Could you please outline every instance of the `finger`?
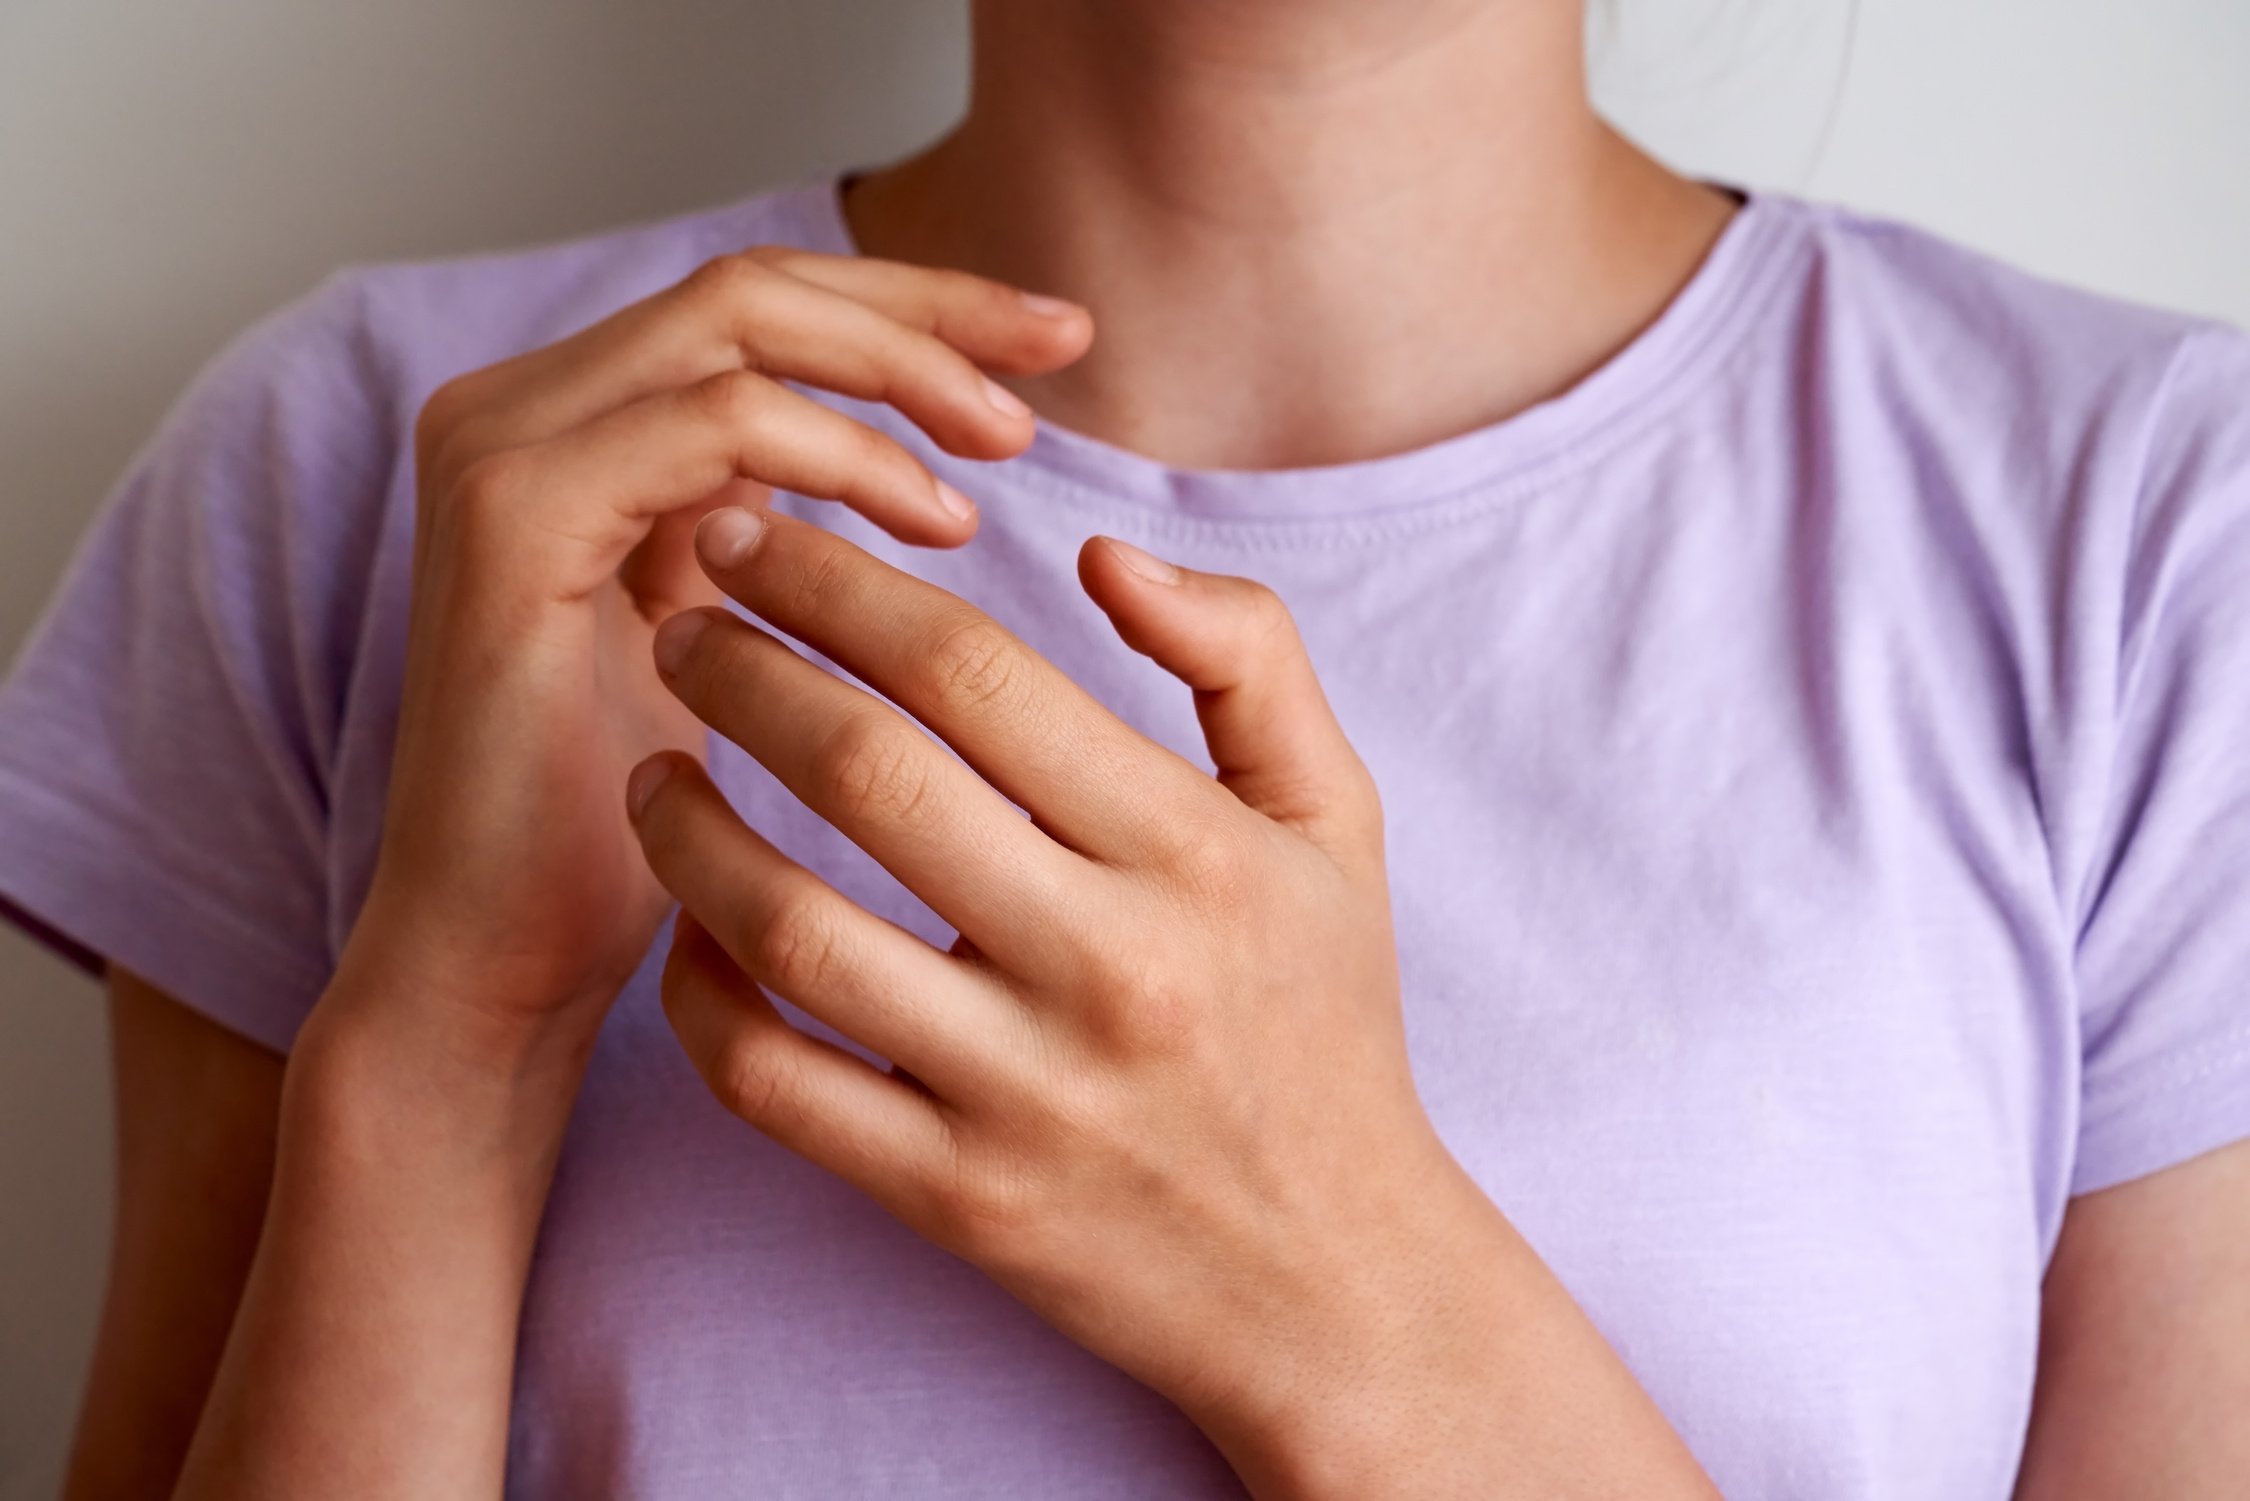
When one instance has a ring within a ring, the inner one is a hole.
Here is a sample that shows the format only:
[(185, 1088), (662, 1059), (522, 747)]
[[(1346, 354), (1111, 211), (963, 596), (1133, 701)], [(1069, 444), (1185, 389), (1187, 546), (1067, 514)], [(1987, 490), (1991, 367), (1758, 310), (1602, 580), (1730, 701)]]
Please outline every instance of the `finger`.
[(956, 545), (975, 530), (974, 506), (938, 481), (894, 439), (781, 384), (738, 371), (644, 398), (548, 440), (480, 458), (448, 492), (454, 522), (484, 529), (495, 546), (543, 549), (542, 567), (515, 572), (558, 598), (579, 598), (608, 580), (663, 513), (704, 503), (718, 488), (742, 480), (839, 501), (906, 541)]
[(727, 506), (763, 506), (771, 501), (768, 487), (745, 479), (728, 483), (700, 501), (655, 517), (646, 536), (633, 548), (619, 568), (619, 576), (628, 596), (646, 619), (657, 623), (682, 609), (722, 603), (724, 596), (702, 571), (695, 557), (694, 533), (701, 520), (712, 511)]
[(847, 1180), (896, 1212), (907, 1211), (942, 1177), (950, 1151), (950, 1129), (935, 1098), (911, 1088), (844, 1050), (791, 1026), (692, 916), (680, 915), (661, 984), (665, 1014), (694, 1066), (723, 1106), (779, 1144)]
[(1012, 455), (1030, 439), (1034, 421), (1018, 399), (984, 375), (978, 364), (1028, 372), (1053, 369), (1078, 357), (1091, 331), (1090, 318), (1040, 315), (1011, 288), (965, 273), (762, 247), (709, 261), (683, 281), (562, 340), (464, 377), (432, 397), (440, 427), (456, 407), (474, 412), (455, 419), (454, 441), (475, 453), (537, 441), (626, 403), (731, 370), (747, 370), (894, 405), (948, 451), (979, 459)]
[(1090, 311), (1081, 305), (952, 268), (928, 267), (878, 257), (834, 255), (777, 247), (767, 253), (769, 264), (872, 306), (901, 323), (937, 337), (986, 368), (1017, 374), (1045, 374), (1078, 359), (1090, 344), (1095, 329)]
[(1074, 850), (1104, 860), (1133, 858), (1149, 849), (1151, 826), (1174, 797), (1197, 795), (1209, 782), (1197, 769), (1133, 731), (1046, 660), (986, 615), (948, 592), (892, 567), (830, 532), (787, 517), (718, 510), (698, 530), (704, 567), (726, 592), (760, 617), (830, 658), (896, 703), (952, 746), (985, 780), (1031, 814), (1037, 825)]
[(724, 610), (697, 610), (673, 617), (658, 632), (654, 652), (664, 680), (692, 711), (763, 764), (801, 801), (853, 841), (984, 952), (1022, 973), (1048, 973), (1053, 967), (1053, 933), (1067, 925), (1091, 871), (1026, 820), (993, 789), (895, 710)]
[(1185, 570), (1113, 538), (1096, 537), (1080, 551), (1081, 582), (1127, 642), (1189, 685), (1219, 780), (1245, 804), (1268, 817), (1316, 833), (1363, 841), (1379, 832), (1379, 813), (1373, 781), (1335, 718), (1288, 610), (1271, 590), (1249, 579)]
[(746, 975), (856, 1042), (904, 1064), (941, 1088), (986, 1066), (1013, 1024), (1008, 1007), (952, 958), (850, 901), (744, 824), (693, 758), (665, 751), (639, 764), (628, 783), (628, 810), (652, 872)]

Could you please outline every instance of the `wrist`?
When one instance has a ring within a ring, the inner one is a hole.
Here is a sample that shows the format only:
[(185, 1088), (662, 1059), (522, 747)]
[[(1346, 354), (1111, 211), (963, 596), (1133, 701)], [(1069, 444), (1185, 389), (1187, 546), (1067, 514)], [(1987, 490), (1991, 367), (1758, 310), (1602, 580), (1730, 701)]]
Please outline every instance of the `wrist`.
[(307, 1030), (340, 1033), (370, 1048), (377, 1043), (465, 1085), (513, 1081), (536, 1088), (540, 1080), (581, 1073), (610, 1005), (627, 976), (602, 977), (567, 990), (496, 971), (494, 964), (469, 961), (427, 938), (422, 927), (397, 915), (379, 892), (371, 895), (339, 958), (337, 969), (307, 1024)]
[(1457, 1189), (1417, 1203), (1411, 1236), (1371, 1242), (1336, 1283), (1336, 1296), (1262, 1350), (1273, 1377), (1256, 1388), (1256, 1399), (1194, 1416), (1259, 1501), (1314, 1501), (1384, 1495), (1475, 1498), (1631, 1496), (1715, 1501), (1717, 1493), (1663, 1415), (1534, 1250), (1456, 1165)]
[(510, 1054), (468, 1047), (443, 1023), (448, 996), (400, 985), (400, 973), (357, 961), (341, 968), (291, 1048), (284, 1075), (272, 1190), (255, 1257), (180, 1494), (499, 1494), (505, 1459), (506, 1415), (524, 1288), (585, 1049), (535, 1045)]
[(351, 950), (304, 1025), (290, 1053), (282, 1103), (285, 1134), (316, 1143), (323, 1154), (380, 1157), (423, 1174), (495, 1177), (537, 1185), (541, 1194), (598, 1033), (603, 1007), (587, 1006), (532, 1018), (495, 1014), (472, 997), (441, 989), (401, 966), (388, 965), (372, 947)]
[(1495, 1376), (1522, 1324), (1523, 1288), (1546, 1275), (1536, 1256), (1449, 1156), (1412, 1199), (1368, 1207), (1357, 1218), (1371, 1233), (1357, 1249), (1339, 1246), (1333, 1272), (1302, 1303), (1301, 1316), (1248, 1332), (1236, 1346), (1244, 1378), (1200, 1404), (1182, 1403), (1257, 1497), (1304, 1501), (1401, 1493), (1451, 1495), (1457, 1457), (1472, 1451), (1481, 1414), (1495, 1398)]

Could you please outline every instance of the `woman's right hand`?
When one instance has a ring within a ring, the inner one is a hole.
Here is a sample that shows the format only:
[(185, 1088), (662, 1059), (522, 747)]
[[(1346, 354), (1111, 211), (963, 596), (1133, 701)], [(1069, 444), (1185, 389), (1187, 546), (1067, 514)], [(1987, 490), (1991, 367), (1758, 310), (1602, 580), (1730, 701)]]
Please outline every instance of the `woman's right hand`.
[(762, 505), (774, 488), (840, 501), (903, 540), (950, 547), (973, 535), (974, 509), (894, 440), (784, 384), (788, 380), (894, 405), (950, 454), (993, 460), (1019, 452), (1034, 432), (1029, 409), (982, 372), (1041, 373), (1076, 360), (1092, 335), (1089, 314), (967, 273), (765, 245), (709, 262), (680, 283), (560, 342), (453, 379), (432, 396), (417, 424), (418, 524), (403, 699), (383, 839), (370, 890), (339, 971), (374, 983), (332, 985), (329, 1000), (374, 990), (391, 1006), (422, 997), (433, 1010), (411, 1021), (498, 1057), (558, 1034), (580, 1052), (651, 942), (670, 900), (650, 875), (623, 808), (628, 770), (656, 749), (703, 750), (705, 730), (661, 684), (651, 664), (651, 634), (669, 613), (717, 598), (691, 555), (693, 524), (717, 505)]
[(1049, 316), (1013, 290), (967, 274), (766, 247), (728, 257), (569, 339), (452, 380), (426, 406), (416, 432), (419, 496), (404, 682), (384, 833), (369, 892), (334, 976), (289, 1053), (264, 1230), (178, 1492), (179, 1497), (501, 1495), (519, 1313), (544, 1202), (584, 1065), (610, 1000), (641, 959), (667, 907), (624, 811), (628, 770), (655, 749), (701, 750), (705, 732), (655, 675), (652, 631), (675, 608), (710, 598), (691, 550), (694, 522), (717, 504), (761, 503), (769, 486), (842, 501), (903, 539), (941, 545), (967, 540), (975, 517), (947, 510), (931, 473), (893, 440), (783, 384), (790, 380), (895, 405), (951, 454), (996, 459), (1019, 451), (1034, 431), (1029, 413), (991, 400), (980, 368), (1029, 373), (1062, 366), (1084, 349), (1092, 324), (1083, 309)]

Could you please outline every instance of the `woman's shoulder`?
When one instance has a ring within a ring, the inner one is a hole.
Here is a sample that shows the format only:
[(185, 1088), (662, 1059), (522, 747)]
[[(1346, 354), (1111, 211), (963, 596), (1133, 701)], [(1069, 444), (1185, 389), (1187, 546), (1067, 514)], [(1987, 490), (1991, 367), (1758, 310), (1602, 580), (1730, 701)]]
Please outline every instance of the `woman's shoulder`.
[(283, 1050), (330, 972), (350, 883), (364, 881), (392, 736), (411, 572), (411, 429), (426, 387), (588, 324), (727, 248), (797, 233), (798, 188), (786, 185), (728, 205), (538, 245), (452, 257), (347, 265), (238, 329), (181, 390), (112, 487), (0, 693), (0, 905), (14, 904), (74, 958), (104, 957), (268, 1046)]
[(268, 340), (287, 344), (292, 331), (313, 342), (340, 337), (352, 345), (363, 373), (379, 378), (407, 397), (448, 377), (557, 340), (677, 281), (713, 257), (757, 243), (812, 244), (819, 236), (820, 195), (828, 190), (828, 178), (806, 175), (722, 203), (543, 241), (419, 258), (359, 261), (340, 266), (315, 287), (265, 320)]
[(2125, 527), (2147, 519), (2150, 499), (2168, 493), (2206, 508), (2250, 502), (2250, 335), (2225, 321), (2072, 285), (1953, 238), (1890, 216), (1778, 195), (1766, 203), (1776, 218), (1792, 225), (1802, 265), (1785, 322), (1799, 379), (1815, 372), (1830, 396), (1828, 419), (1919, 453), (1924, 476), (1953, 475), (1970, 501), (2051, 527), (2102, 512)]
[[(1794, 309), (1823, 352), (1869, 371), (1909, 408), (1935, 407), (1960, 426), (2016, 423), (2042, 416), (2053, 423), (2147, 423), (2209, 394), (2197, 371), (2240, 379), (2250, 368), (2250, 336), (2219, 320), (2077, 286), (1900, 218), (1791, 196), (1767, 196), (1768, 210), (1793, 226), (1805, 269)], [(2206, 419), (2238, 424), (2250, 414), (2238, 390)]]
[(416, 417), (429, 392), (451, 377), (562, 338), (679, 279), (712, 255), (762, 241), (801, 242), (816, 236), (820, 178), (783, 183), (724, 204), (534, 244), (434, 257), (346, 263), (236, 330), (175, 398), (111, 495), (98, 530), (119, 531), (116, 517), (146, 518), (224, 540), (227, 557), (249, 552), (243, 538), (289, 542), (299, 559), (340, 568), (371, 555), (373, 539), (394, 525)]
[(293, 453), (325, 458), (309, 477), (336, 479), (337, 461), (349, 457), (362, 469), (395, 463), (426, 395), (448, 378), (561, 339), (682, 278), (704, 261), (729, 250), (761, 242), (810, 243), (818, 239), (818, 198), (827, 180), (809, 176), (716, 205), (534, 243), (438, 256), (346, 262), (238, 328), (177, 397), (140, 455), (140, 468), (186, 455), (265, 467), (272, 479), (308, 478), (270, 473), (270, 460)]
[[(416, 417), (431, 391), (450, 378), (560, 339), (679, 279), (715, 254), (759, 242), (807, 243), (817, 239), (820, 179), (807, 177), (719, 205), (532, 244), (442, 256), (348, 262), (237, 329), (175, 398), (103, 508), (107, 517), (131, 511), (229, 541), (227, 555), (245, 553), (240, 538), (289, 539), (307, 568), (349, 571), (374, 553), (374, 539), (397, 526)], [(339, 596), (352, 592), (341, 574), (327, 592)]]
[(1892, 215), (1809, 198), (1774, 193), (1765, 200), (1776, 216), (1795, 221), (1814, 268), (1824, 311), (1853, 320), (1872, 334), (1906, 335), (1956, 356), (1978, 351), (1995, 360), (2085, 368), (2149, 360), (2161, 367), (2183, 342), (2241, 334), (2220, 320), (2088, 287), (2015, 261), (1951, 233), (1937, 231)]

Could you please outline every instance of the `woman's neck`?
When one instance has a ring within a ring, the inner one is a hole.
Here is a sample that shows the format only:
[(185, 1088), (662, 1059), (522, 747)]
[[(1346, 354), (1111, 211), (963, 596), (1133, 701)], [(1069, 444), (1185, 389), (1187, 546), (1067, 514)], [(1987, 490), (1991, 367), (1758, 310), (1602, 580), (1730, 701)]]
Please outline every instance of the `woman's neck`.
[(1054, 375), (1012, 382), (1047, 417), (1180, 466), (1267, 468), (1338, 462), (1404, 450), (1508, 416), (1571, 385), (1643, 329), (1693, 272), (1733, 210), (1725, 196), (1665, 171), (1602, 123), (1586, 96), (1578, 0), (1431, 0), (1373, 7), (1358, 0), (976, 0), (972, 104), (955, 130), (919, 154), (859, 179), (845, 203), (855, 237), (867, 253), (964, 268), (1079, 300), (1094, 310), (1098, 336), (1084, 360)]

